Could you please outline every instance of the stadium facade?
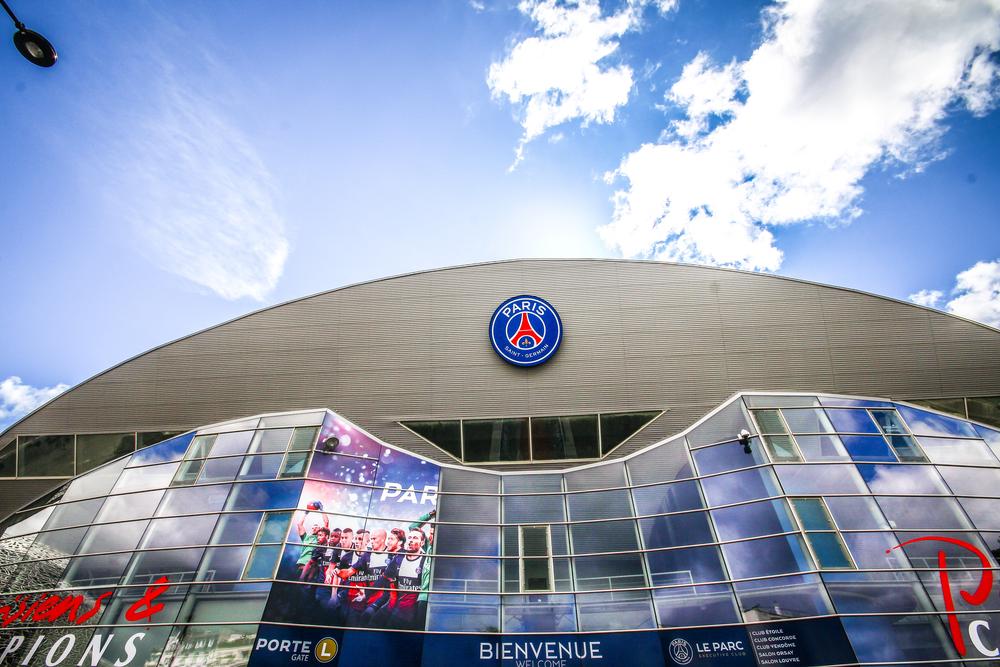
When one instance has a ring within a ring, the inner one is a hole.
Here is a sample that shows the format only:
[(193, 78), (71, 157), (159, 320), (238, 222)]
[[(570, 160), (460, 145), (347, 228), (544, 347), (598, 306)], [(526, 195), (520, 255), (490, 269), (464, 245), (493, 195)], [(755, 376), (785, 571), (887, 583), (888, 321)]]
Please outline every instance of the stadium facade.
[(78, 385), (0, 434), (0, 665), (411, 665), (823, 665), (1000, 664), (1000, 347), (1000, 331), (955, 317), (878, 296), (772, 276), (674, 264), (593, 260), (523, 260), (438, 270), (351, 286), (263, 310), (152, 350)]

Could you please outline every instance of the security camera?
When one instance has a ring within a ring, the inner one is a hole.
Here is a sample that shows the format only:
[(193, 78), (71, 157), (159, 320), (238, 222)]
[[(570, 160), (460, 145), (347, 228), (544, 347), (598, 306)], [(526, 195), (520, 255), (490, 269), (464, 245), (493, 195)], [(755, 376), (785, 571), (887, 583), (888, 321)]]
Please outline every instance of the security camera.
[(745, 429), (741, 429), (738, 434), (738, 438), (739, 442), (743, 445), (744, 453), (749, 454), (753, 452), (751, 447), (750, 440), (751, 435), (749, 431)]

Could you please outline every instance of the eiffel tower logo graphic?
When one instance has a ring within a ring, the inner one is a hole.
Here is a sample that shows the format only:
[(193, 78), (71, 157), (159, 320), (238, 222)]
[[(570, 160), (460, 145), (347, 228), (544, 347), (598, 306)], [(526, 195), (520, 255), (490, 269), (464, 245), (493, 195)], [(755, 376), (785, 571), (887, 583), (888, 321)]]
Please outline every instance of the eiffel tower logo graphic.
[(528, 317), (528, 313), (522, 311), (519, 326), (513, 335), (509, 337), (509, 342), (516, 347), (523, 349), (535, 347), (541, 343), (543, 338), (532, 325)]

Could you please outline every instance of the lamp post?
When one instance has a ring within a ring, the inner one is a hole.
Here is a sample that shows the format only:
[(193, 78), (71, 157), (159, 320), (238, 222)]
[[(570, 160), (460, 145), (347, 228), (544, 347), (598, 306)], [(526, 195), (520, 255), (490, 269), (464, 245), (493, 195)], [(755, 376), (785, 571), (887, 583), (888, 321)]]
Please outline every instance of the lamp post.
[(50, 67), (56, 63), (58, 55), (55, 49), (47, 39), (35, 31), (28, 30), (22, 22), (15, 15), (5, 0), (0, 0), (0, 4), (13, 21), (16, 29), (13, 39), (16, 49), (30, 62), (41, 67)]

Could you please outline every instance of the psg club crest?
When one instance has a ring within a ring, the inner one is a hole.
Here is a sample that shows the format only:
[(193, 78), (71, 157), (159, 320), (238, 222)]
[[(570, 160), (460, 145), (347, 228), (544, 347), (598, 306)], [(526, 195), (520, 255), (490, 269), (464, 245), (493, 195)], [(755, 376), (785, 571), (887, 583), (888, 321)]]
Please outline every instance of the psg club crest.
[(562, 323), (557, 311), (544, 299), (528, 295), (522, 295), (508, 299), (499, 305), (491, 319), (489, 329), (491, 344), (498, 355), (505, 361), (515, 366), (528, 367), (542, 364), (554, 355), (560, 344), (562, 336)]

